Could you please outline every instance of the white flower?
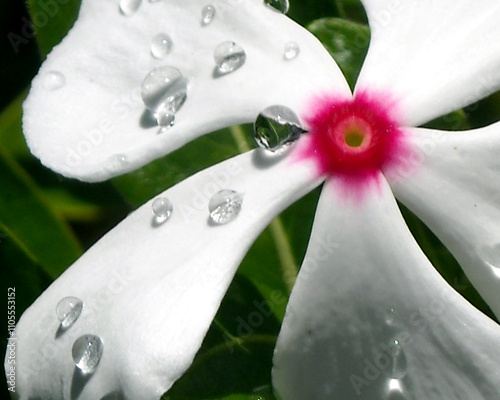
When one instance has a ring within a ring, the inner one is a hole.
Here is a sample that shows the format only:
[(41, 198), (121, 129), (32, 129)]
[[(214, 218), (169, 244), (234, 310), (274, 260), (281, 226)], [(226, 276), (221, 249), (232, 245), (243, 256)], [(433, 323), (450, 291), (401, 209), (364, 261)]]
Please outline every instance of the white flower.
[[(269, 105), (284, 105), (296, 113), (307, 131), (285, 156), (268, 159), (255, 150), (206, 169), (163, 193), (175, 207), (167, 223), (155, 227), (151, 222), (152, 200), (129, 216), (76, 262), (26, 311), (18, 325), (18, 394), (20, 399), (99, 399), (107, 395), (135, 399), (158, 399), (188, 368), (247, 248), (277, 213), (326, 180), (318, 207), (309, 246), (289, 304), (274, 356), (273, 385), (283, 399), (417, 399), (495, 399), (500, 397), (500, 327), (453, 291), (431, 265), (410, 234), (400, 214), (394, 196), (420, 217), (449, 248), (492, 310), (500, 316), (500, 157), (500, 126), (496, 124), (469, 132), (442, 132), (414, 127), (475, 101), (500, 88), (500, 4), (495, 0), (394, 1), (364, 0), (373, 38), (353, 96), (337, 65), (312, 35), (259, 0), (213, 0), (215, 15), (210, 23), (200, 21), (204, 0), (179, 0), (122, 2), (122, 13), (115, 0), (83, 0), (78, 22), (43, 65), (25, 104), (24, 130), (31, 150), (48, 166), (68, 176), (95, 182), (135, 169), (201, 135), (226, 126), (251, 121)], [(174, 125), (161, 132), (151, 123), (139, 90), (147, 74), (163, 65), (177, 75), (175, 107), (163, 110), (150, 103), (166, 126), (175, 117)], [(224, 226), (210, 225), (206, 208), (212, 194), (225, 188), (244, 194), (240, 215)], [(75, 340), (90, 333), (91, 352), (103, 346), (95, 372), (87, 359), (77, 369), (71, 354)], [(216, 67), (213, 53), (217, 46), (226, 41), (235, 42), (237, 69), (228, 73)], [(82, 314), (73, 311), (60, 322), (53, 313), (60, 299), (70, 296), (83, 300)], [(301, 54), (287, 61), (282, 48), (290, 42), (297, 44)], [(169, 35), (154, 39), (159, 47), (151, 56), (151, 40), (161, 33)]]

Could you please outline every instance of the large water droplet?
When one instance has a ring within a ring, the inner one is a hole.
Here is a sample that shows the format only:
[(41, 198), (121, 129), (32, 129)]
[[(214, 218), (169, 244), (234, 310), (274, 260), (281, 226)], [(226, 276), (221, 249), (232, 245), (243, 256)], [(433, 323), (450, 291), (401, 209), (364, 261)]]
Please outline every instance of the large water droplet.
[(141, 4), (142, 0), (120, 0), (119, 7), (122, 14), (126, 16), (130, 16), (134, 14), (139, 8)]
[(264, 3), (269, 6), (285, 14), (288, 12), (289, 8), (289, 1), (287, 0), (264, 0)]
[(390, 344), (391, 354), (392, 358), (391, 375), (392, 378), (399, 379), (403, 378), (407, 373), (407, 366), (408, 368), (406, 356), (402, 347), (400, 343), (396, 338)]
[(202, 25), (205, 25), (203, 26), (209, 25), (212, 21), (215, 15), (216, 11), (215, 7), (210, 4), (203, 7), (202, 12)]
[(164, 197), (158, 197), (153, 201), (152, 206), (152, 211), (155, 217), (155, 221), (157, 224), (161, 224), (168, 220), (173, 210), (173, 206), (170, 200)]
[(43, 78), (43, 87), (48, 90), (55, 90), (60, 88), (64, 86), (65, 84), (65, 78), (63, 74), (57, 71), (48, 71)]
[(285, 60), (291, 60), (297, 57), (300, 52), (300, 50), (299, 45), (295, 42), (287, 42), (284, 47), (284, 56)]
[(77, 320), (81, 313), (83, 308), (83, 302), (79, 299), (75, 297), (65, 297), (59, 301), (56, 307), (56, 314), (61, 324), (62, 328), (66, 329), (70, 327)]
[(72, 356), (76, 366), (85, 374), (92, 374), (96, 369), (102, 356), (103, 348), (103, 344), (101, 338), (94, 335), (89, 334), (82, 336), (75, 341), (72, 348)]
[(161, 59), (165, 58), (170, 52), (172, 47), (172, 40), (167, 34), (163, 33), (159, 33), (153, 37), (151, 44), (151, 53), (154, 58)]
[(230, 41), (226, 41), (219, 44), (216, 48), (214, 52), (214, 59), (218, 69), (218, 73), (225, 74), (230, 73), (240, 68), (245, 62), (246, 58), (246, 54), (243, 48), (234, 42)]
[(184, 103), (187, 96), (187, 80), (177, 68), (167, 66), (163, 66), (152, 71), (147, 75), (142, 84), (141, 93), (142, 99), (147, 108), (153, 112), (158, 124), (163, 127), (167, 127), (173, 125), (173, 116)]
[(228, 189), (217, 192), (210, 200), (209, 205), (210, 218), (212, 222), (221, 225), (226, 224), (234, 220), (240, 212), (243, 199), (243, 195), (233, 190), (226, 190)]
[(298, 116), (290, 109), (284, 106), (276, 105), (265, 108), (258, 116), (254, 124), (254, 137), (259, 146), (266, 149), (274, 152), (282, 149), (288, 146), (300, 138), (301, 133), (305, 131), (301, 127)]

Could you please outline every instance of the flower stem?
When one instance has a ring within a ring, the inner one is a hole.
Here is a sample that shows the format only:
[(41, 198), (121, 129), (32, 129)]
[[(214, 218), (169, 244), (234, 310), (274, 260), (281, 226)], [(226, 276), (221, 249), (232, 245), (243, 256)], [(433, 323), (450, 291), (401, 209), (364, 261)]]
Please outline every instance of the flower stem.
[[(271, 235), (276, 246), (283, 276), (283, 280), (290, 295), (298, 273), (297, 261), (296, 262), (289, 239), (287, 235), (280, 216), (276, 216), (271, 222), (269, 226)], [(243, 129), (240, 125), (236, 125), (229, 128), (232, 135), (240, 152), (242, 153), (252, 150), (246, 139)]]

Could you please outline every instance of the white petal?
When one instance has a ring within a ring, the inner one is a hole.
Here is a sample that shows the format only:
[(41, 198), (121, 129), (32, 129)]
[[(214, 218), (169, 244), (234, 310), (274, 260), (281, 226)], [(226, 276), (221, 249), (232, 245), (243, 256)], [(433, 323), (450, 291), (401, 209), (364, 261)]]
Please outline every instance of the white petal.
[(281, 397), (286, 400), (366, 399), (489, 400), (500, 397), (500, 326), (479, 312), (449, 287), (425, 257), (407, 229), (386, 181), (382, 177), (380, 187), (359, 203), (349, 204), (338, 193), (338, 182), (331, 182), (322, 193), (308, 251), (290, 300), (274, 357), (273, 382)]
[[(277, 213), (319, 183), (311, 174), (311, 166), (304, 162), (294, 163), (284, 160), (275, 165), (259, 156), (260, 152), (251, 152), (215, 166), (196, 175), (163, 193), (173, 204), (173, 214), (164, 224), (155, 226), (151, 201), (133, 213), (95, 245), (44, 292), (41, 296), (23, 315), (17, 326), (17, 393), (21, 399), (98, 399), (110, 393), (121, 393), (125, 399), (158, 399), (189, 366), (202, 340), (239, 263), (256, 237)], [(75, 367), (71, 354), (73, 342), (83, 334), (93, 334), (102, 338), (104, 351), (96, 372), (83, 379)], [(242, 210), (236, 219), (225, 225), (215, 226), (209, 222), (207, 205), (212, 194), (222, 189), (231, 189), (243, 194)], [(65, 296), (75, 296), (84, 302), (83, 312), (73, 326), (61, 332), (55, 310), (57, 303)]]
[(413, 165), (409, 165), (407, 179), (396, 179), (392, 185), (396, 196), (429, 226), (454, 255), (473, 284), (498, 317), (500, 317), (500, 159), (500, 123), (481, 129), (463, 132), (446, 132), (421, 129), (414, 129), (412, 139), (421, 151), (413, 160)]
[[(151, 2), (144, 0), (136, 13), (128, 17), (119, 13), (118, 0), (84, 0), (77, 22), (63, 42), (51, 53), (33, 82), (32, 89), (25, 104), (24, 130), (31, 150), (46, 165), (65, 175), (91, 181), (102, 180), (134, 169), (177, 148), (199, 136), (220, 128), (243, 122), (253, 122), (260, 111), (273, 104), (286, 105), (300, 116), (314, 92), (326, 90), (349, 93), (348, 86), (336, 64), (319, 42), (308, 32), (282, 14), (264, 5), (263, 0), (216, 0), (211, 2), (217, 10), (212, 22), (204, 27), (201, 22), (201, 10), (208, 3), (204, 0), (174, 0)], [(141, 98), (141, 84), (150, 71), (162, 65), (178, 68), (189, 81), (186, 101), (176, 114), (175, 125), (160, 134)], [(246, 51), (246, 60), (242, 67), (231, 73), (217, 77), (213, 51), (223, 41), (234, 41)], [(168, 34), (172, 41), (172, 50), (163, 60), (152, 57), (150, 49), (152, 38), (159, 33)], [(300, 46), (300, 55), (288, 62), (284, 57), (284, 46), (292, 40)], [(53, 72), (62, 73), (66, 83), (56, 90), (47, 89), (55, 85)]]
[(419, 125), (441, 115), (475, 102), (500, 88), (500, 42), (498, 38), (500, 34), (500, 3), (495, 0), (464, 0), (460, 1), (448, 0), (391, 1), (377, 0), (363, 0), (367, 13), (372, 34), (369, 51), (358, 81), (358, 89), (374, 89), (386, 91), (400, 101), (405, 123), (414, 126)]

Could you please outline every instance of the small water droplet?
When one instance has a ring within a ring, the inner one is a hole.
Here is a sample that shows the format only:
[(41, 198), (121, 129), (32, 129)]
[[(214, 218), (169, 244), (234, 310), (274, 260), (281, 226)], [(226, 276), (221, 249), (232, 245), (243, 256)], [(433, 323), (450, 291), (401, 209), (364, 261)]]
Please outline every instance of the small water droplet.
[(45, 89), (50, 90), (56, 90), (64, 86), (65, 84), (65, 78), (63, 74), (57, 71), (48, 71), (50, 72), (46, 73), (43, 79), (43, 85)]
[(385, 315), (385, 323), (388, 325), (393, 325), (395, 320), (396, 314), (396, 312), (394, 308), (390, 308), (386, 314)]
[(298, 116), (290, 109), (284, 106), (279, 105), (276, 105), (265, 108), (258, 116), (254, 124), (254, 136), (257, 143), (262, 148), (275, 152), (283, 149), (299, 139), (302, 132), (304, 132), (301, 126)]
[(83, 308), (83, 302), (79, 299), (75, 297), (65, 297), (59, 301), (56, 307), (56, 314), (61, 324), (62, 328), (66, 329), (70, 327), (77, 320), (81, 313)]
[(82, 336), (75, 341), (72, 348), (72, 356), (76, 366), (85, 374), (91, 374), (95, 372), (101, 358), (103, 350), (103, 344), (101, 338), (94, 335), (88, 334)]
[(285, 14), (288, 12), (289, 8), (289, 1), (287, 0), (264, 0), (264, 3), (269, 6)]
[(284, 56), (285, 60), (291, 60), (297, 57), (300, 52), (300, 50), (299, 45), (295, 42), (287, 42), (284, 47)]
[(215, 15), (216, 11), (215, 7), (211, 4), (210, 4), (203, 7), (202, 12), (202, 25), (205, 25), (203, 26), (209, 25), (212, 21)]
[(404, 395), (404, 390), (402, 384), (402, 382), (398, 379), (389, 379), (387, 385), (387, 389), (386, 393), (385, 398), (384, 400), (406, 400), (407, 398), (405, 394)]
[(142, 0), (120, 0), (119, 7), (120, 10), (122, 14), (126, 16), (130, 16), (134, 14), (139, 8), (141, 4)]
[(220, 225), (226, 224), (234, 220), (240, 212), (243, 199), (243, 195), (233, 190), (229, 190), (225, 189), (218, 192), (210, 199), (209, 204), (210, 219), (213, 222)]
[(152, 206), (152, 211), (155, 217), (155, 221), (157, 224), (161, 224), (168, 220), (171, 215), (173, 210), (173, 206), (170, 200), (164, 197), (158, 197), (153, 201)]
[(122, 154), (115, 154), (109, 158), (108, 163), (109, 169), (112, 171), (121, 171), (128, 163), (128, 159), (126, 155)]
[(496, 244), (483, 246), (479, 248), (478, 252), (481, 259), (483, 259), (489, 266), (493, 268), (500, 278), (500, 243)]
[(163, 33), (159, 33), (153, 37), (151, 44), (151, 53), (154, 58), (161, 59), (165, 58), (170, 52), (173, 44), (171, 38), (167, 34)]
[(216, 48), (214, 52), (214, 59), (220, 74), (227, 74), (233, 72), (241, 67), (245, 62), (246, 58), (246, 54), (243, 48), (234, 42), (230, 41), (226, 41), (219, 44)]
[(174, 115), (185, 102), (187, 95), (187, 80), (177, 68), (167, 66), (163, 66), (152, 71), (147, 75), (142, 84), (141, 93), (142, 99), (147, 108), (151, 110), (157, 121), (158, 125), (165, 127), (171, 126), (174, 121)]
[(402, 347), (400, 343), (396, 338), (390, 344), (391, 354), (392, 358), (391, 375), (392, 378), (399, 379), (403, 378), (407, 373), (407, 366), (408, 368), (406, 356)]

